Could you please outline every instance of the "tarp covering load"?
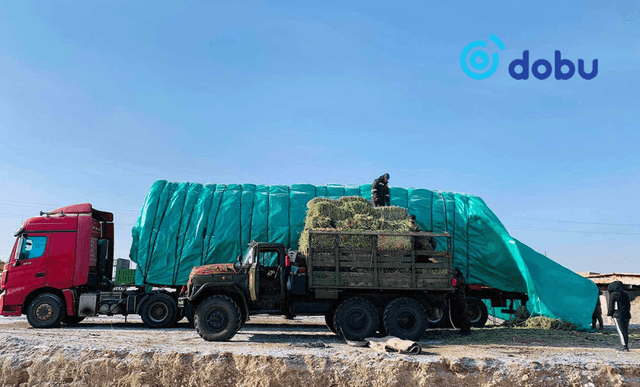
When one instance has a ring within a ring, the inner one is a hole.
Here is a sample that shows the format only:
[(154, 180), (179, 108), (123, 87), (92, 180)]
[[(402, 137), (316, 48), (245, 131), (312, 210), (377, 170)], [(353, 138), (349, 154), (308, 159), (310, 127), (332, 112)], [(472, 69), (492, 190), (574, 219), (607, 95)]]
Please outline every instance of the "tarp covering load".
[[(236, 255), (241, 255), (250, 241), (282, 243), (289, 248), (297, 249), (299, 239), (304, 227), (308, 201), (316, 197), (335, 199), (346, 196), (361, 196), (369, 201), (371, 185), (349, 186), (333, 184), (322, 186), (303, 184), (269, 186), (248, 184), (215, 184), (175, 183), (157, 181), (152, 186), (145, 200), (140, 217), (132, 231), (133, 238), (130, 256), (137, 263), (136, 284), (173, 285), (186, 285), (191, 268), (202, 264), (234, 262)], [(530, 297), (526, 307), (535, 314), (572, 321), (581, 329), (588, 329), (599, 292), (594, 283), (563, 267), (511, 237), (500, 221), (479, 197), (466, 194), (440, 192), (417, 188), (390, 187), (391, 205), (405, 208), (415, 217), (422, 231), (445, 232), (451, 233), (454, 265), (462, 270), (469, 284), (481, 284), (502, 290), (526, 293)], [(439, 251), (444, 246), (435, 246)]]

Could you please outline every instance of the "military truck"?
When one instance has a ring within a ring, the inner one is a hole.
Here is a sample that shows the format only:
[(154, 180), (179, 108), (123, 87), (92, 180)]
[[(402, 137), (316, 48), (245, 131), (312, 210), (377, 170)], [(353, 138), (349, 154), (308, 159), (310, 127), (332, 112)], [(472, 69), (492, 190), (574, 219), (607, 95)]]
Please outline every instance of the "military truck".
[[(325, 316), (327, 326), (335, 333), (348, 340), (361, 340), (375, 335), (377, 331), (405, 339), (416, 340), (423, 336), (428, 326), (428, 318), (437, 318), (443, 304), (447, 305), (447, 295), (453, 292), (451, 238), (450, 233), (404, 232), (382, 232), (372, 231), (352, 232), (311, 230), (309, 234), (309, 249), (305, 254), (290, 252), (281, 243), (251, 243), (243, 256), (239, 256), (236, 263), (205, 265), (192, 269), (184, 298), (178, 301), (187, 304), (195, 311), (195, 328), (202, 338), (209, 341), (225, 341), (231, 339), (250, 317), (257, 314), (286, 315), (316, 315)], [(416, 238), (446, 238), (447, 251), (416, 250)], [(381, 241), (399, 242), (403, 249), (380, 249)]]

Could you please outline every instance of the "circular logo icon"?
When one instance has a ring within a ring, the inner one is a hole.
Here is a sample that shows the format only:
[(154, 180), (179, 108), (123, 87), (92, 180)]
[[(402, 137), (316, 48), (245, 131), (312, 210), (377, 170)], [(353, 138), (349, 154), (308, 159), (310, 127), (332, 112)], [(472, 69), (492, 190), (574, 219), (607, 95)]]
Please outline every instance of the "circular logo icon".
[[(460, 63), (463, 70), (469, 77), (479, 80), (485, 79), (494, 74), (498, 67), (499, 61), (499, 57), (497, 52), (490, 54), (487, 53), (485, 49), (488, 42), (484, 41), (474, 41), (465, 46), (460, 57)], [(491, 33), (490, 40), (492, 41), (498, 46), (499, 50), (503, 50), (505, 47), (501, 40)]]

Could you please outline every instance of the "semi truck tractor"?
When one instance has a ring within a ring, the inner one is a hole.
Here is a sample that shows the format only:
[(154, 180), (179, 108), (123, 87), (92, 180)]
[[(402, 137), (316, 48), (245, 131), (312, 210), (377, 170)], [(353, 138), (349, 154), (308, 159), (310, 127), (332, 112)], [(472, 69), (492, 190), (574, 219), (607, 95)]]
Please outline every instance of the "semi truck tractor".
[[(195, 311), (195, 328), (201, 337), (209, 341), (223, 341), (231, 339), (251, 316), (257, 314), (288, 315), (324, 315), (329, 329), (348, 340), (361, 340), (375, 335), (378, 331), (404, 339), (417, 340), (423, 336), (429, 324), (429, 315), (433, 319), (439, 316), (442, 304), (448, 304), (448, 296), (454, 289), (452, 282), (452, 258), (450, 234), (417, 232), (373, 232), (313, 231), (308, 232), (311, 246), (306, 256), (288, 252), (285, 245), (278, 243), (252, 243), (235, 264), (215, 264), (192, 268), (185, 298), (179, 300), (192, 306)], [(379, 250), (377, 238), (398, 238), (407, 241), (422, 237), (443, 238), (446, 242), (446, 251), (416, 250), (413, 243), (406, 245), (408, 249)], [(325, 240), (315, 247), (314, 239)], [(357, 239), (358, 248), (349, 242)]]
[(37, 328), (49, 328), (64, 324), (77, 324), (86, 317), (101, 315), (120, 315), (139, 314), (146, 327), (159, 328), (170, 326), (182, 316), (177, 304), (179, 287), (167, 287), (153, 288), (149, 286), (117, 287), (113, 283), (114, 237), (113, 213), (95, 210), (90, 203), (62, 207), (51, 212), (42, 212), (40, 216), (27, 219), (15, 233), (16, 239), (10, 259), (2, 271), (0, 303), (0, 311), (2, 316), (17, 316), (25, 314), (30, 324)]

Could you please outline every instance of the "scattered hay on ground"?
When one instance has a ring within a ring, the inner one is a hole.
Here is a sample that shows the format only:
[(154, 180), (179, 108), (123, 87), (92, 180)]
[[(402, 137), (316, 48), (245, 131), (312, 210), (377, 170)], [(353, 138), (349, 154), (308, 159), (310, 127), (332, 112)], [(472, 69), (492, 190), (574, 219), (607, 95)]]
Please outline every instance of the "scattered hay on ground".
[(560, 319), (554, 319), (542, 316), (530, 317), (529, 311), (527, 310), (525, 306), (521, 306), (516, 310), (512, 319), (505, 321), (502, 325), (508, 328), (523, 327), (533, 329), (555, 330), (562, 331), (572, 331), (576, 330), (576, 326), (574, 323), (565, 321)]
[(526, 322), (526, 327), (534, 329), (556, 330), (563, 331), (573, 331), (576, 329), (576, 325), (574, 323), (566, 321), (559, 319), (553, 319), (548, 317), (538, 316), (529, 318)]

